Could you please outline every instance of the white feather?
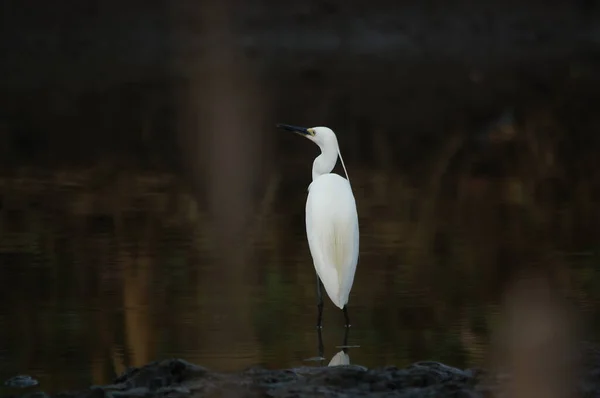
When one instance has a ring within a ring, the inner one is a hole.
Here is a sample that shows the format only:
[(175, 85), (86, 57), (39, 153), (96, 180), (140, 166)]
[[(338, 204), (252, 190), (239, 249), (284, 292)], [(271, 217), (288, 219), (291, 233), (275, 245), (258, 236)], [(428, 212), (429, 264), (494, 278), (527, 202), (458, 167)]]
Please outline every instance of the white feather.
[(347, 304), (358, 260), (359, 242), (358, 218), (354, 197), (348, 180), (334, 173), (326, 173), (313, 180), (310, 186), (306, 206), (306, 230), (310, 250), (316, 271), (320, 278), (328, 295), (334, 304), (341, 309)]

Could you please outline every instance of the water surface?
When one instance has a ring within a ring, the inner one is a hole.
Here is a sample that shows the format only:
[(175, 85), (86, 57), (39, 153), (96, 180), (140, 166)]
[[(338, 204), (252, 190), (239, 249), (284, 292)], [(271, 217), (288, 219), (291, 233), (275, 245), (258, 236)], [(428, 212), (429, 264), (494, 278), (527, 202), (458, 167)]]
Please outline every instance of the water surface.
[[(167, 173), (123, 171), (100, 183), (93, 171), (28, 170), (0, 178), (1, 209), (0, 216), (0, 296), (0, 376), (6, 378), (21, 372), (38, 378), (45, 391), (77, 388), (108, 382), (123, 369), (166, 357), (180, 357), (216, 370), (233, 371), (256, 365), (277, 368), (315, 364), (303, 360), (317, 355), (315, 276), (305, 238), (303, 216), (306, 187), (280, 182), (268, 211), (250, 229), (245, 242), (250, 248), (244, 262), (223, 265), (223, 253), (216, 249), (208, 216), (179, 176)], [(410, 187), (401, 176), (364, 168), (354, 171), (352, 180), (359, 206), (362, 239), (359, 264), (349, 306), (352, 323), (349, 344), (361, 347), (349, 349), (350, 362), (372, 367), (388, 365), (402, 366), (418, 360), (438, 360), (460, 367), (484, 365), (493, 327), (497, 323), (506, 269), (545, 259), (559, 276), (559, 290), (591, 314), (596, 303), (597, 257), (593, 247), (575, 252), (536, 237), (527, 210), (497, 212), (508, 199), (490, 202), (502, 185), (472, 179), (452, 194), (441, 191), (433, 205), (430, 191)], [(344, 331), (343, 314), (326, 299), (323, 330), (326, 364), (339, 350)], [(309, 183), (303, 169), (292, 172), (290, 178)], [(244, 241), (230, 241), (228, 250), (236, 251)]]

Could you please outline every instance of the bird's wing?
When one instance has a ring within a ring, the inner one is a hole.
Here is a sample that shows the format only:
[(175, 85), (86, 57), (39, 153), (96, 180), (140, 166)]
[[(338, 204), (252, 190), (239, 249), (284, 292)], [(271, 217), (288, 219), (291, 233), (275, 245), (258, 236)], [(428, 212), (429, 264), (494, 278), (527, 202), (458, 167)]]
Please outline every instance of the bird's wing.
[(329, 296), (336, 306), (342, 308), (347, 302), (349, 293), (353, 282), (358, 256), (358, 222), (355, 202), (349, 185), (346, 180), (338, 176), (339, 180), (315, 181), (311, 188), (307, 202), (306, 211), (306, 223), (309, 245), (315, 268)]
[(342, 278), (340, 282), (339, 300), (344, 306), (348, 301), (348, 299), (353, 283), (359, 255), (359, 233), (358, 218), (355, 205), (354, 210), (349, 217), (350, 221), (346, 223), (345, 235), (345, 239), (352, 248), (349, 248), (344, 260), (343, 272), (341, 272)]

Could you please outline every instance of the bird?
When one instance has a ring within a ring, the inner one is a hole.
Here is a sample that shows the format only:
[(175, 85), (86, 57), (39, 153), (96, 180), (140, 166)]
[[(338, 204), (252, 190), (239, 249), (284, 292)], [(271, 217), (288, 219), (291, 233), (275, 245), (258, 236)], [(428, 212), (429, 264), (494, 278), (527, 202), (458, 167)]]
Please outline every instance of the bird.
[[(277, 123), (277, 128), (296, 133), (315, 143), (321, 149), (321, 154), (315, 158), (312, 168), (312, 181), (309, 185), (305, 211), (306, 233), (309, 247), (317, 277), (317, 305), (318, 309), (317, 328), (322, 329), (323, 298), (322, 293), (323, 286), (331, 301), (344, 312), (346, 329), (351, 326), (347, 307), (350, 292), (353, 284), (359, 256), (359, 227), (357, 206), (348, 175), (339, 147), (336, 135), (330, 128), (321, 126), (309, 128)], [(346, 178), (332, 172), (339, 156)]]

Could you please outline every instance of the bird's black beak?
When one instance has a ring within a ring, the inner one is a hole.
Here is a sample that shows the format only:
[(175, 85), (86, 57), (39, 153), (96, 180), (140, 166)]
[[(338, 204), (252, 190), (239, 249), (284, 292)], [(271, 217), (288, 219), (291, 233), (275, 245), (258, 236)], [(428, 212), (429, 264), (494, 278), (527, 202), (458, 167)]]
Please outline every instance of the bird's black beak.
[(312, 130), (311, 128), (307, 128), (296, 126), (284, 124), (277, 124), (277, 128), (288, 131), (294, 132), (303, 136), (311, 136), (313, 135)]

